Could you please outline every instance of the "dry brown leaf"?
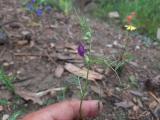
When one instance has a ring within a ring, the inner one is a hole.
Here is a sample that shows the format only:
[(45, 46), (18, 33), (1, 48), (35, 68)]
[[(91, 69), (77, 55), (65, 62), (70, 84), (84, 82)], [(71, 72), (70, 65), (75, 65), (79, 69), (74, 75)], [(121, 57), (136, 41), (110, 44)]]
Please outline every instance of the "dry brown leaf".
[(21, 40), (17, 42), (18, 47), (19, 46), (23, 46), (28, 44), (29, 42), (26, 40)]
[(72, 50), (77, 51), (77, 45), (76, 45), (73, 43), (68, 43), (68, 41), (65, 45), (65, 48), (72, 49)]
[(91, 86), (91, 90), (92, 90), (100, 96), (105, 97), (106, 97), (106, 94), (105, 96), (104, 91), (100, 88), (96, 86)]
[(56, 57), (61, 60), (73, 60), (73, 58), (67, 55), (63, 55), (59, 53), (55, 55), (57, 56)]
[(64, 71), (64, 67), (62, 65), (58, 65), (55, 71), (55, 76), (58, 78), (60, 78), (62, 75)]
[(41, 97), (36, 94), (38, 93), (29, 92), (31, 91), (20, 90), (16, 90), (16, 94), (23, 98), (24, 100), (28, 101), (32, 101), (33, 103), (37, 103), (41, 105), (43, 104), (43, 101), (39, 98)]
[(56, 94), (57, 91), (60, 91), (66, 89), (64, 88), (53, 88), (43, 91), (35, 93), (28, 91), (27, 91), (23, 89), (19, 89), (21, 88), (17, 89), (16, 88), (15, 93), (24, 99), (24, 100), (29, 101), (31, 100), (34, 104), (35, 103), (42, 105), (43, 104), (43, 100), (42, 97), (49, 94), (52, 96)]
[(96, 70), (95, 68), (96, 72), (103, 74), (104, 73), (104, 69), (100, 68), (96, 68)]
[[(86, 68), (82, 69), (70, 63), (66, 63), (64, 67), (65, 69), (71, 73), (80, 77), (82, 77), (86, 79), (87, 73), (87, 69)], [(103, 75), (96, 72), (90, 70), (89, 72), (88, 79), (93, 81), (98, 80), (104, 79), (103, 78), (104, 76)]]

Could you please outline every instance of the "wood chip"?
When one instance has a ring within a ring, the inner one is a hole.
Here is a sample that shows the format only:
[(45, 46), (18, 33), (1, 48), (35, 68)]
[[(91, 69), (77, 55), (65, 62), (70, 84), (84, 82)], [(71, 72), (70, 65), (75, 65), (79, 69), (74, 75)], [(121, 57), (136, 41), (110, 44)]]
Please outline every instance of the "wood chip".
[(23, 46), (28, 44), (29, 42), (26, 40), (21, 40), (17, 42), (18, 47), (19, 46)]
[(64, 71), (64, 67), (62, 65), (58, 65), (55, 71), (55, 76), (58, 78), (60, 78), (62, 75)]
[(15, 90), (15, 93), (21, 97), (25, 100), (28, 101), (32, 101), (34, 103), (38, 103), (36, 104), (42, 105), (43, 103), (43, 98), (42, 100), (43, 96), (47, 95), (54, 96), (55, 95), (57, 91), (61, 91), (65, 89), (66, 88), (53, 88), (43, 91), (36, 93), (24, 90), (25, 89), (19, 88)]
[(144, 95), (144, 94), (138, 91), (130, 90), (130, 93), (134, 95), (139, 97), (143, 97)]
[(65, 48), (71, 49), (75, 51), (77, 51), (77, 45), (76, 45), (73, 43), (66, 43), (65, 46)]
[(104, 71), (104, 69), (100, 68), (96, 68), (95, 70), (99, 73), (101, 73), (101, 75)]
[[(73, 74), (86, 79), (87, 73), (87, 69), (86, 68), (82, 69), (70, 63), (66, 63), (64, 67), (66, 70)], [(96, 72), (90, 70), (89, 72), (88, 79), (93, 81), (98, 80), (104, 79), (103, 78), (104, 76), (103, 75)]]

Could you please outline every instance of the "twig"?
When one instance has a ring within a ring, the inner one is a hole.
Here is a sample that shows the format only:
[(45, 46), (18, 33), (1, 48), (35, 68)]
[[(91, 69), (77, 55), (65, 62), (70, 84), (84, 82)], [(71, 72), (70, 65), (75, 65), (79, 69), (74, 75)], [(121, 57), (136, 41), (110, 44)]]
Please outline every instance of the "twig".
[(14, 53), (15, 56), (36, 56), (40, 57), (41, 56), (45, 56), (46, 57), (48, 55), (36, 54), (24, 53)]
[(5, 48), (1, 51), (0, 56), (1, 59), (6, 50), (6, 48)]
[(154, 93), (150, 91), (149, 93), (155, 100), (158, 104), (160, 104), (160, 100), (156, 97)]
[(146, 105), (142, 99), (140, 99), (145, 108), (148, 109), (148, 110), (155, 120), (157, 119), (157, 118), (154, 113), (149, 107), (147, 104)]

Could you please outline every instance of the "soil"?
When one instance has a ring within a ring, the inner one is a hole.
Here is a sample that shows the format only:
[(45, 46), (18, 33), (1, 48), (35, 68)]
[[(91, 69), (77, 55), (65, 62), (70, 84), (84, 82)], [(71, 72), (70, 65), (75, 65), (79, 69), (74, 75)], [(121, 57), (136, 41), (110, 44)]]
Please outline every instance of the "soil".
[[(0, 25), (8, 21), (9, 23), (0, 27), (7, 33), (9, 42), (0, 45), (0, 65), (8, 75), (13, 76), (16, 78), (13, 82), (16, 89), (19, 88), (32, 92), (38, 92), (52, 88), (67, 87), (69, 88), (63, 97), (61, 92), (56, 95), (49, 98), (43, 105), (39, 105), (31, 101), (27, 101), (12, 94), (7, 90), (0, 81), (0, 99), (5, 98), (10, 101), (9, 105), (5, 106), (3, 111), (0, 111), (0, 119), (5, 114), (11, 114), (18, 110), (22, 110), (26, 113), (33, 111), (52, 103), (65, 99), (79, 98), (78, 87), (73, 84), (71, 79), (74, 75), (65, 70), (64, 71), (62, 76), (56, 78), (55, 71), (58, 65), (62, 66), (71, 61), (57, 58), (57, 53), (68, 55), (64, 46), (67, 44), (73, 44), (78, 46), (78, 43), (82, 41), (82, 35), (79, 22), (76, 15), (74, 14), (67, 16), (58, 11), (53, 11), (49, 13), (45, 13), (40, 17), (29, 13), (22, 8), (21, 3), (17, 0), (0, 0)], [(146, 88), (146, 82), (150, 80), (151, 84), (160, 74), (160, 48), (158, 44), (152, 43), (147, 47), (143, 40), (143, 36), (135, 34), (130, 34), (130, 43), (128, 48), (134, 57), (133, 61), (126, 64), (121, 74), (120, 79), (123, 84), (123, 87), (119, 82), (115, 72), (104, 74), (104, 67), (99, 65), (92, 66), (92, 70), (99, 72), (105, 76), (103, 79), (96, 82), (90, 82), (90, 86), (95, 86), (99, 89), (104, 92), (104, 95), (100, 95), (95, 89), (89, 89), (89, 93), (86, 99), (101, 99), (104, 105), (104, 110), (100, 116), (96, 119), (103, 120), (152, 120), (157, 115), (155, 111), (156, 109), (160, 109), (156, 107), (159, 103), (152, 104), (155, 102), (155, 98), (150, 94)], [(97, 56), (115, 59), (123, 49), (124, 44), (127, 37), (124, 30), (114, 25), (107, 24), (106, 22), (90, 18), (89, 23), (93, 31), (93, 36), (92, 53)], [(149, 89), (155, 95), (157, 99), (160, 99), (158, 88), (153, 89)], [(80, 67), (84, 67), (82, 59), (80, 63), (74, 61), (73, 64)], [(135, 87), (134, 80), (128, 80), (130, 76), (134, 76), (137, 82)], [(135, 104), (128, 108), (129, 104), (123, 101), (129, 101)], [(121, 104), (119, 106), (115, 103)], [(151, 111), (155, 114), (153, 116)], [(105, 70), (109, 70), (106, 67)], [(142, 96), (138, 94), (143, 94)], [(24, 34), (27, 33), (27, 36)]]

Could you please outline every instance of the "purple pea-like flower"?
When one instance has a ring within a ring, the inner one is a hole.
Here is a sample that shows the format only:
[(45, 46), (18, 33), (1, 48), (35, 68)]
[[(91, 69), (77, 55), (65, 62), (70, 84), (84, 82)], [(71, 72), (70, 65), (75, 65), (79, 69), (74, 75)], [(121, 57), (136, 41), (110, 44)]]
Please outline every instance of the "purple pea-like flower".
[(45, 9), (48, 13), (49, 12), (52, 10), (52, 7), (48, 5), (45, 7)]
[(36, 12), (37, 16), (42, 16), (43, 12), (43, 10), (41, 9), (37, 9)]
[(82, 57), (84, 57), (86, 50), (85, 52), (85, 47), (81, 42), (78, 46), (77, 50), (79, 55)]
[(35, 3), (37, 1), (35, 0), (31, 0), (32, 3)]
[(32, 11), (34, 10), (33, 4), (29, 3), (26, 5), (27, 10)]

